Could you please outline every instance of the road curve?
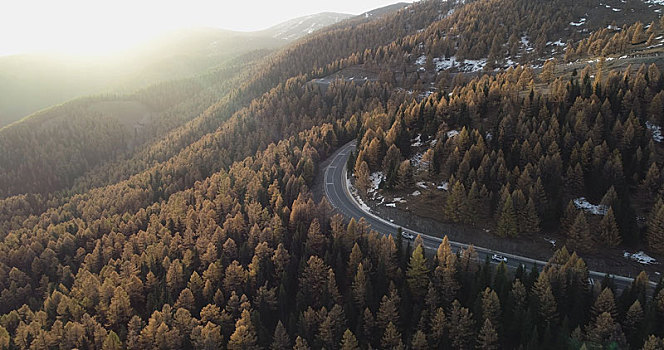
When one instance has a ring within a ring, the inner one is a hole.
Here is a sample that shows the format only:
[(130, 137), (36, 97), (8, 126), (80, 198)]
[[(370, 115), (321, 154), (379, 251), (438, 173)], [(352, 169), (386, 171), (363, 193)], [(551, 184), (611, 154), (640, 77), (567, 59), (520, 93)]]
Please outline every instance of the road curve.
[[(362, 207), (350, 192), (348, 188), (346, 164), (351, 151), (355, 149), (355, 140), (344, 145), (330, 157), (331, 161), (324, 170), (323, 183), (325, 196), (337, 212), (349, 218), (359, 219), (364, 218), (374, 231), (388, 235), (396, 235), (399, 226), (378, 216)], [(541, 270), (548, 262), (502, 252), (482, 247), (474, 246), (481, 262), (495, 254), (502, 255), (508, 259), (507, 266), (514, 271), (520, 265), (524, 265), (529, 268), (535, 265)], [(436, 251), (443, 239), (417, 232), (406, 227), (401, 227), (403, 231), (415, 235), (420, 235), (423, 240), (425, 249)], [(622, 290), (632, 284), (633, 278), (609, 274), (613, 279), (618, 290)], [(604, 278), (607, 272), (589, 271), (590, 278), (598, 281)], [(450, 241), (450, 245), (454, 251), (467, 248), (467, 244)], [(650, 284), (653, 289), (657, 284), (651, 281)]]

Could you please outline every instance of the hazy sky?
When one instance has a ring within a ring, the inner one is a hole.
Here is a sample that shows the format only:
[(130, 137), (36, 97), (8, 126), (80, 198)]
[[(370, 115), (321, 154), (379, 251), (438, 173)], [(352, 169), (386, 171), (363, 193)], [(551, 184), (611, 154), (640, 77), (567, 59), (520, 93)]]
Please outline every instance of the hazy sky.
[(52, 50), (70, 53), (99, 54), (130, 46), (164, 31), (178, 28), (203, 26), (245, 31), (263, 29), (292, 18), (326, 11), (359, 14), (368, 10), (398, 2), (400, 0), (277, 0), (269, 1), (247, 0), (185, 0), (181, 1), (159, 0), (9, 0), (4, 3), (0, 12), (0, 55), (34, 51)]

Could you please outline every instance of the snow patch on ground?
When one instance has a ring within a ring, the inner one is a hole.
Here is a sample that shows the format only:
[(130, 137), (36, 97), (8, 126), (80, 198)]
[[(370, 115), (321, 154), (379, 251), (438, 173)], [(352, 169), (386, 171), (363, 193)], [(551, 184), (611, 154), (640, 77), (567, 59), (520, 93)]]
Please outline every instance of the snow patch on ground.
[(658, 263), (655, 258), (653, 258), (648, 255), (642, 251), (632, 254), (626, 251), (624, 251), (624, 257), (635, 261), (645, 265), (655, 264), (659, 264)]
[(423, 144), (421, 140), (421, 134), (418, 134), (415, 138), (411, 140), (411, 147), (421, 147)]
[[(486, 64), (487, 60), (485, 59), (476, 59), (478, 60), (464, 59), (459, 60), (454, 56), (443, 58), (433, 58), (433, 62), (437, 71), (447, 70), (455, 67), (458, 71), (467, 72), (474, 72), (482, 70)], [(426, 56), (422, 55), (416, 59), (415, 63), (420, 66), (426, 65)], [(423, 71), (423, 67), (419, 68)]]
[(367, 205), (364, 202), (360, 197), (357, 190), (352, 184), (349, 178), (347, 176), (346, 179), (346, 183), (347, 187), (351, 193), (351, 196), (358, 202), (360, 206), (364, 211), (371, 212), (371, 208)]
[(466, 72), (475, 72), (483, 70), (483, 69), (487, 62), (487, 59), (478, 59), (476, 60), (467, 60), (461, 61), (461, 66), (460, 70)]
[(520, 40), (522, 45), (522, 46), (527, 47), (531, 46), (528, 38), (525, 34), (524, 36), (522, 36)]
[(383, 172), (378, 171), (380, 172), (375, 172), (370, 175), (371, 187), (368, 191), (369, 193), (373, 193), (377, 191), (380, 184), (383, 180), (384, 176)]
[(546, 43), (547, 47), (549, 45), (560, 46), (558, 47), (566, 46), (566, 43), (565, 43), (560, 39), (554, 42), (552, 42), (550, 41)]
[(428, 90), (419, 94), (418, 97), (419, 97), (423, 99), (427, 98), (431, 95), (432, 95), (434, 91)]
[(414, 191), (411, 195), (412, 196), (417, 196), (421, 195), (421, 192), (418, 190)]
[(459, 131), (457, 130), (451, 130), (446, 133), (446, 134), (448, 138), (453, 138), (453, 137), (458, 135), (459, 133)]
[(586, 19), (585, 17), (581, 17), (578, 22), (570, 22), (569, 24), (572, 26), (576, 26), (576, 27), (584, 25), (586, 23)]
[(647, 4), (657, 5), (664, 6), (664, 0), (645, 0), (647, 1), (643, 1)]
[(419, 152), (419, 153), (414, 154), (410, 159), (411, 164), (414, 168), (419, 170), (428, 168), (429, 163), (423, 160), (423, 153)]
[(423, 189), (428, 189), (428, 187), (425, 182), (421, 181), (416, 183), (417, 186)]
[(442, 185), (437, 186), (437, 189), (441, 190), (448, 191), (449, 187), (449, 183), (446, 181), (444, 181), (440, 184)]
[(600, 204), (596, 205), (591, 204), (585, 197), (580, 197), (573, 200), (573, 202), (576, 208), (584, 210), (589, 212), (595, 215), (606, 215), (609, 208), (605, 205)]
[(660, 143), (664, 141), (664, 137), (662, 134), (662, 130), (661, 126), (651, 123), (647, 121), (646, 126), (648, 129), (652, 134), (653, 140), (659, 143)]
[(386, 205), (387, 207), (391, 207), (396, 208), (396, 203), (387, 203)]
[(405, 200), (400, 197), (397, 197), (393, 198), (393, 201), (396, 203), (406, 203), (406, 200)]

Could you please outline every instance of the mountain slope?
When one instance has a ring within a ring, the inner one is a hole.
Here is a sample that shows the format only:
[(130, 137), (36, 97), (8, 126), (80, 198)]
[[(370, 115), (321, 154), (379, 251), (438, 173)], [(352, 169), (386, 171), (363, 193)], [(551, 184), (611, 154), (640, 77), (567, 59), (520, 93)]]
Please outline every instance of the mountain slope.
[(159, 140), (171, 130), (180, 126), (197, 117), (212, 104), (230, 93), (242, 80), (253, 66), (251, 62), (262, 55), (246, 56), (236, 62), (230, 61), (222, 68), (202, 76), (154, 85), (131, 94), (107, 95), (78, 99), (43, 111), (0, 129), (0, 143), (3, 149), (11, 148), (14, 152), (3, 152), (0, 156), (0, 162), (3, 166), (0, 172), (0, 187), (3, 196), (29, 192), (34, 193), (46, 193), (69, 188), (77, 178), (89, 170), (116, 159), (122, 160), (143, 148), (145, 144)]
[(286, 41), (293, 41), (310, 34), (320, 29), (339, 22), (352, 16), (348, 14), (327, 12), (296, 18), (279, 24), (257, 33), (259, 35), (263, 35)]
[[(367, 47), (375, 47), (389, 43), (393, 38), (392, 33), (414, 33), (415, 29), (432, 21), (438, 15), (430, 10), (435, 3), (425, 3), (418, 6), (418, 11), (413, 14), (402, 11), (386, 17), (360, 24), (314, 34), (271, 56), (246, 73), (225, 98), (219, 101), (209, 101), (209, 108), (198, 118), (180, 128), (174, 130), (150, 146), (138, 150), (133, 159), (95, 172), (95, 176), (81, 182), (99, 185), (111, 183), (128, 177), (145, 169), (145, 165), (165, 161), (175, 156), (189, 145), (195, 143), (203, 136), (216, 130), (221, 122), (254, 98), (273, 88), (289, 78), (303, 74), (307, 74), (312, 77), (322, 74), (320, 66), (327, 70), (338, 66), (339, 60)], [(64, 189), (62, 183), (67, 189), (82, 173), (78, 171), (69, 173), (64, 179), (53, 181), (52, 176), (58, 176), (39, 170), (30, 173), (40, 185), (22, 185), (20, 173), (15, 170), (19, 165), (17, 159), (8, 154), (1, 163), (0, 172), (0, 179), (3, 179), (5, 195), (23, 193), (29, 189), (35, 193), (42, 193)], [(37, 137), (26, 137), (24, 142), (18, 142), (16, 147), (34, 155), (20, 166), (41, 169), (41, 154), (26, 141)], [(62, 164), (69, 156), (65, 153), (49, 161)], [(88, 164), (80, 169), (89, 170), (95, 167)], [(13, 125), (3, 131), (9, 136)], [(41, 135), (41, 139), (48, 140), (52, 138)], [(57, 143), (58, 138), (51, 139)], [(110, 179), (101, 182), (100, 179)]]
[(105, 57), (79, 58), (54, 54), (32, 54), (0, 57), (0, 127), (4, 126), (39, 110), (81, 96), (102, 93), (122, 93), (131, 92), (158, 82), (185, 78), (203, 73), (220, 65), (229, 60), (254, 50), (263, 49), (274, 49), (282, 44), (269, 38), (260, 36), (215, 29), (204, 28), (199, 29), (175, 31), (154, 39), (130, 50)]
[[(262, 61), (232, 83), (239, 86), (211, 103), (202, 114), (165, 134), (124, 161), (95, 168), (121, 172), (116, 181), (95, 170), (81, 176), (100, 186), (81, 186), (80, 193), (55, 192), (48, 195), (19, 195), (0, 202), (0, 342), (16, 348), (46, 348), (53, 344), (66, 348), (280, 348), (391, 348), (512, 348), (661, 347), (661, 283), (654, 291), (645, 272), (638, 275), (629, 289), (617, 290), (608, 276), (603, 282), (589, 279), (587, 262), (565, 248), (555, 251), (542, 270), (481, 263), (472, 247), (456, 252), (444, 240), (434, 255), (421, 247), (419, 238), (408, 241), (375, 233), (363, 221), (343, 221), (324, 200), (316, 204), (309, 190), (321, 161), (347, 140), (358, 138), (356, 184), (361, 191), (375, 185), (367, 175), (379, 167), (406, 189), (419, 176), (454, 175), (453, 197), (445, 213), (467, 220), (469, 209), (492, 215), (482, 202), (500, 207), (501, 235), (536, 226), (531, 198), (557, 200), (563, 180), (566, 189), (584, 186), (587, 170), (591, 186), (617, 185), (605, 202), (615, 206), (631, 198), (623, 193), (637, 182), (654, 195), (661, 184), (661, 147), (649, 139), (642, 125), (664, 107), (663, 77), (656, 66), (626, 73), (586, 71), (539, 77), (531, 66), (543, 57), (526, 57), (522, 67), (484, 73), (438, 70), (433, 59), (445, 54), (486, 56), (491, 48), (462, 48), (471, 40), (507, 49), (508, 39), (493, 16), (512, 12), (524, 18), (508, 28), (537, 37), (555, 33), (573, 13), (548, 14), (549, 7), (571, 7), (568, 1), (480, 0), (468, 4), (426, 1), (376, 20), (341, 23), (313, 34)], [(572, 207), (571, 240), (583, 255), (594, 223)], [(661, 200), (652, 206), (648, 227), (663, 227), (664, 209)], [(598, 226), (606, 237), (615, 237), (618, 214)], [(377, 70), (377, 78), (353, 79), (343, 73)], [(409, 155), (419, 146), (430, 154), (411, 159)], [(329, 76), (339, 77), (321, 85), (316, 81)], [(154, 94), (155, 100), (169, 100), (169, 94)]]

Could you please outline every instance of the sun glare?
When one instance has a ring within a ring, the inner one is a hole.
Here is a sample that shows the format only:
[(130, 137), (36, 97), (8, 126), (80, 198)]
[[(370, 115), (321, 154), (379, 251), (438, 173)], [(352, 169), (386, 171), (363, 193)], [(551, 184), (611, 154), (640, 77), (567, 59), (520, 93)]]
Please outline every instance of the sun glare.
[(77, 0), (55, 1), (37, 1), (15, 2), (0, 17), (3, 29), (0, 35), (0, 54), (38, 51), (77, 55), (104, 55), (131, 47), (162, 32), (187, 25), (190, 19), (184, 16), (175, 19), (175, 11), (160, 12), (156, 3), (148, 2), (120, 0), (115, 2)]
[(21, 0), (5, 3), (0, 14), (0, 55), (40, 51), (79, 55), (104, 55), (132, 47), (150, 38), (171, 30), (190, 27), (211, 27), (243, 31), (260, 30), (295, 17), (327, 11), (359, 14), (364, 11), (395, 2), (391, 0), (339, 0), (329, 3), (306, 0), (286, 0), (282, 2), (255, 0), (236, 2), (209, 0), (172, 1), (168, 0)]

